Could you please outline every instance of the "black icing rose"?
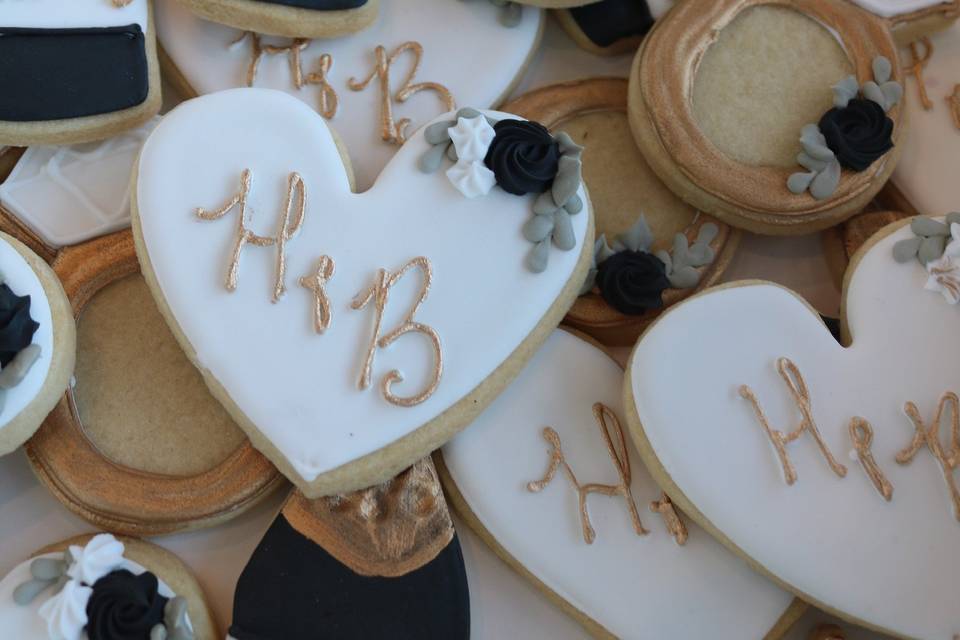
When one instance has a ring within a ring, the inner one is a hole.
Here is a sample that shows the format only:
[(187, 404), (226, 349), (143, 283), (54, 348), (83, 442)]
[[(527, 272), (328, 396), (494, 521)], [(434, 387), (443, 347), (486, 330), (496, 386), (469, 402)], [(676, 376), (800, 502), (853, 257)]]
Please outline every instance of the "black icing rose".
[(833, 108), (824, 115), (820, 121), (819, 126), (828, 146), (834, 153), (842, 166), (855, 171), (863, 171), (894, 146), (891, 139), (894, 123), (885, 113), (882, 106), (870, 100), (857, 98), (851, 100), (845, 108)]
[(0, 289), (0, 365), (6, 367), (21, 350), (31, 344), (35, 332), (39, 326), (30, 316), (30, 309), (31, 303), (30, 296), (16, 296), (6, 284), (1, 284)]
[(539, 123), (512, 119), (498, 121), (494, 126), (495, 136), (489, 147), (484, 160), (487, 167), (494, 172), (496, 181), (505, 191), (515, 195), (523, 195), (529, 193), (541, 193), (550, 188), (558, 171), (560, 153), (559, 146), (546, 128)]
[(89, 640), (148, 640), (152, 629), (163, 622), (165, 606), (168, 599), (158, 593), (158, 580), (154, 574), (147, 572), (136, 575), (127, 570), (116, 570), (99, 579), (94, 585), (86, 610), (88, 620), (86, 629)]
[(664, 263), (654, 255), (646, 252), (625, 250), (613, 255), (599, 265), (596, 280), (601, 296), (612, 307), (625, 315), (640, 315), (649, 310), (663, 307), (662, 292), (671, 285), (666, 276)]

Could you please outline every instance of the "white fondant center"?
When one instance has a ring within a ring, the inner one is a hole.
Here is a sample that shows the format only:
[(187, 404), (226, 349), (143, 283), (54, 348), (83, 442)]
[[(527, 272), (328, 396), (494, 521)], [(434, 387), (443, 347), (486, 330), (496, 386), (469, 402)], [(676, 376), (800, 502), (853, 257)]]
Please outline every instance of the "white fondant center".
[(126, 7), (116, 7), (111, 0), (22, 0), (0, 0), (0, 27), (17, 28), (42, 28), (51, 29), (112, 27), (139, 24), (146, 33), (149, 17), (149, 7), (148, 0), (134, 0)]

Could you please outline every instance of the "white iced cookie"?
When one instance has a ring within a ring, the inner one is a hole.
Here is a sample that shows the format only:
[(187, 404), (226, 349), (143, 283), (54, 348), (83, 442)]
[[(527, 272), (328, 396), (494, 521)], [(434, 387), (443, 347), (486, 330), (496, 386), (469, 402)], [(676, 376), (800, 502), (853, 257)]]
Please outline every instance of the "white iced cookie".
[[(673, 506), (642, 465), (621, 424), (623, 370), (606, 353), (580, 338), (558, 329), (511, 385), (469, 428), (443, 447), (444, 481), (460, 514), (513, 567), (531, 576), (536, 584), (593, 632), (620, 638), (704, 638), (737, 640), (765, 637), (790, 605), (793, 597), (758, 575)], [(686, 613), (695, 606), (696, 616)]]
[(69, 302), (57, 277), (45, 262), (20, 242), (0, 232), (0, 456), (16, 449), (33, 434), (60, 399), (73, 372), (76, 346), (76, 330)]
[(0, 187), (0, 206), (22, 223), (45, 245), (53, 250), (88, 240), (129, 226), (129, 194), (131, 169), (144, 140), (159, 120), (155, 117), (142, 126), (98, 143), (67, 146), (35, 146), (28, 148)]
[[(176, 336), (215, 394), (259, 449), (310, 497), (366, 487), (390, 477), (443, 443), (487, 405), (559, 322), (585, 278), (593, 242), (592, 212), (580, 181), (579, 148), (566, 137), (502, 113), (465, 110), (446, 115), (417, 132), (396, 154), (369, 192), (353, 194), (337, 144), (324, 119), (301, 102), (274, 90), (236, 89), (188, 101), (168, 114), (147, 140), (140, 157), (133, 212), (138, 254), (146, 278)], [(487, 153), (498, 184), (487, 195), (467, 199), (444, 174), (458, 118), (486, 118), (497, 131)], [(521, 167), (513, 151), (517, 143), (539, 145), (544, 161)]]
[(948, 227), (943, 220), (915, 219), (912, 224), (895, 223), (877, 234), (853, 258), (844, 285), (844, 334), (850, 347), (839, 346), (810, 307), (791, 291), (770, 283), (734, 283), (697, 296), (667, 312), (639, 341), (631, 358), (626, 385), (628, 423), (646, 464), (677, 503), (714, 534), (807, 600), (894, 635), (949, 639), (960, 631), (952, 596), (960, 587), (960, 560), (954, 551), (960, 527), (960, 496), (954, 471), (960, 451), (955, 432), (960, 416), (960, 362), (945, 353), (959, 317), (954, 294), (960, 285)]
[(538, 44), (545, 16), (543, 11), (530, 7), (520, 8), (515, 25), (506, 27), (498, 20), (500, 8), (487, 1), (431, 0), (406, 0), (402, 3), (383, 2), (373, 25), (349, 37), (311, 41), (258, 36), (199, 19), (178, 2), (159, 3), (155, 8), (161, 43), (173, 66), (180, 89), (190, 96), (245, 86), (279, 89), (302, 100), (329, 120), (341, 137), (351, 157), (358, 191), (367, 190), (400, 144), (413, 131), (440, 114), (462, 106), (486, 108), (500, 104), (525, 69)]

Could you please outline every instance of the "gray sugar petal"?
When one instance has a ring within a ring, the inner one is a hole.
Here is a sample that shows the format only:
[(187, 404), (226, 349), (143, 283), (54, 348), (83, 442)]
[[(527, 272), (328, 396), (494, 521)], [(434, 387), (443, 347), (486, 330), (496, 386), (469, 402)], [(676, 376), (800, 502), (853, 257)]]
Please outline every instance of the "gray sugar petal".
[(673, 267), (673, 261), (671, 256), (668, 251), (660, 250), (655, 253), (656, 257), (663, 262), (665, 266), (665, 270), (668, 274), (672, 271)]
[(678, 233), (674, 236), (672, 248), (672, 257), (676, 268), (680, 268), (676, 265), (684, 265), (689, 264), (689, 244), (686, 235), (682, 233)]
[(689, 254), (690, 264), (695, 267), (703, 266), (711, 263), (715, 256), (714, 250), (706, 243), (697, 242), (689, 248)]
[(930, 262), (938, 259), (943, 256), (946, 243), (946, 238), (942, 236), (931, 236), (923, 239), (919, 248), (917, 255), (922, 264), (926, 265)]
[(41, 347), (36, 344), (31, 344), (26, 347), (16, 354), (11, 362), (0, 371), (0, 388), (6, 389), (10, 389), (20, 383), (27, 374), (32, 366), (39, 358), (41, 354)]
[(709, 244), (716, 238), (719, 233), (719, 229), (717, 225), (712, 223), (707, 223), (702, 225), (698, 233), (696, 241), (699, 245), (699, 243)]
[(429, 125), (424, 132), (424, 138), (430, 145), (437, 145), (451, 140), (449, 129), (457, 124), (453, 121), (442, 121)]
[(504, 26), (510, 28), (518, 26), (522, 19), (522, 6), (514, 2), (510, 2), (500, 11), (499, 22)]
[(917, 257), (920, 246), (923, 240), (921, 237), (913, 237), (896, 242), (893, 248), (893, 256), (895, 261), (899, 263), (905, 263)]
[(54, 585), (54, 581), (50, 580), (32, 579), (17, 586), (13, 592), (13, 599), (16, 604), (23, 606), (29, 605), (40, 593)]
[(446, 149), (446, 145), (438, 145), (432, 147), (422, 154), (418, 162), (419, 169), (424, 173), (434, 173), (439, 169), (442, 164)]
[(533, 215), (524, 225), (522, 231), (524, 238), (529, 242), (534, 243), (538, 243), (549, 238), (554, 229), (554, 219), (553, 215)]
[(848, 105), (849, 101), (855, 97), (859, 90), (859, 85), (856, 78), (851, 75), (845, 78), (833, 86), (834, 100), (834, 106), (840, 108), (844, 108)]
[(830, 197), (835, 191), (839, 183), (841, 168), (838, 160), (833, 160), (824, 171), (817, 174), (810, 185), (810, 192), (813, 197), (818, 200), (822, 200)]
[(562, 156), (559, 161), (559, 168), (551, 190), (554, 202), (561, 206), (577, 193), (581, 183), (581, 164), (579, 160), (568, 156)]
[(787, 185), (789, 190), (793, 193), (798, 195), (804, 193), (809, 187), (811, 183), (817, 174), (814, 172), (799, 172), (793, 174), (788, 178)]
[(653, 244), (654, 238), (644, 215), (642, 213), (632, 226), (626, 231), (618, 236), (618, 242), (624, 246), (624, 248), (634, 251), (648, 251)]
[(608, 244), (605, 234), (601, 234), (599, 238), (595, 241), (594, 250), (594, 258), (595, 264), (600, 264), (616, 253)]
[(816, 136), (802, 134), (800, 141), (804, 152), (816, 160), (828, 162), (834, 159), (835, 155), (831, 149), (827, 146), (822, 135), (818, 132)]
[(569, 215), (566, 211), (561, 209), (554, 213), (554, 228), (552, 238), (554, 244), (559, 249), (565, 251), (572, 250), (576, 245), (576, 239), (571, 220)]
[(49, 558), (41, 557), (33, 560), (30, 565), (30, 571), (32, 576), (37, 579), (53, 581), (59, 578), (65, 574), (67, 570), (67, 562), (61, 558)]
[(540, 215), (551, 214), (558, 209), (558, 207), (553, 200), (552, 193), (548, 191), (537, 196), (533, 206), (533, 212)]
[(555, 137), (562, 155), (579, 159), (583, 151), (583, 147), (575, 143), (568, 133), (561, 131)]
[(548, 263), (550, 242), (547, 239), (538, 243), (531, 249), (526, 258), (526, 265), (528, 269), (534, 273), (541, 273), (545, 271)]
[(481, 115), (481, 112), (474, 108), (470, 107), (465, 107), (456, 112), (457, 118), (471, 119)]
[(877, 83), (882, 84), (890, 80), (892, 72), (892, 66), (890, 61), (884, 56), (876, 56), (872, 62), (872, 68), (874, 79)]
[(885, 95), (877, 83), (869, 81), (863, 84), (862, 91), (864, 97), (878, 104), (885, 112), (887, 109), (887, 100)]
[(149, 640), (167, 640), (167, 632), (166, 627), (162, 624), (157, 623), (151, 630), (149, 636)]
[(583, 209), (583, 201), (578, 194), (574, 194), (564, 205), (564, 209), (570, 214), (575, 215), (580, 213)]
[(809, 171), (815, 173), (819, 172), (825, 169), (829, 161), (830, 160), (822, 160), (814, 158), (802, 150), (797, 156), (797, 163)]
[(451, 142), (446, 149), (446, 155), (451, 161), (455, 163), (458, 161), (458, 157), (455, 145)]
[(900, 83), (891, 81), (883, 83), (880, 87), (881, 90), (884, 95), (886, 103), (886, 109), (888, 110), (900, 102), (903, 95), (903, 88)]
[(671, 273), (668, 277), (670, 283), (672, 287), (680, 289), (686, 289), (695, 287), (699, 282), (700, 276), (696, 269), (690, 266), (686, 266)]
[(923, 216), (916, 216), (911, 222), (911, 229), (916, 235), (923, 236), (945, 236), (949, 235), (949, 229), (947, 225), (939, 221)]

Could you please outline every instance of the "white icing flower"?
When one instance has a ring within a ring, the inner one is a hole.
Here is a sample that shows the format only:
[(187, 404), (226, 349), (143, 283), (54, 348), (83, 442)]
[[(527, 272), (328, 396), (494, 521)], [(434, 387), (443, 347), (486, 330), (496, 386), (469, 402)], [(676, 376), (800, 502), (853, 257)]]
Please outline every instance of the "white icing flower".
[(466, 162), (461, 160), (447, 170), (446, 175), (453, 185), (466, 197), (470, 199), (485, 195), (491, 190), (496, 183), (495, 174), (481, 162), (475, 161)]
[(929, 278), (923, 287), (927, 290), (940, 292), (949, 304), (956, 304), (960, 299), (960, 268), (949, 255), (945, 255), (927, 264)]
[(448, 130), (452, 142), (457, 152), (458, 161), (467, 162), (483, 162), (489, 147), (495, 136), (495, 132), (483, 115), (468, 119), (462, 117), (458, 118), (457, 124)]
[(944, 255), (951, 257), (960, 257), (960, 224), (956, 223), (952, 223), (950, 226), (951, 241), (946, 247)]
[(87, 605), (93, 591), (91, 587), (85, 586), (76, 580), (68, 580), (59, 593), (47, 600), (38, 610), (39, 615), (47, 622), (49, 640), (81, 640), (83, 631), (88, 621), (86, 610)]
[(66, 574), (72, 579), (92, 586), (95, 582), (121, 565), (123, 561), (124, 545), (109, 534), (100, 534), (95, 536), (83, 547), (73, 545), (69, 548), (73, 561)]

